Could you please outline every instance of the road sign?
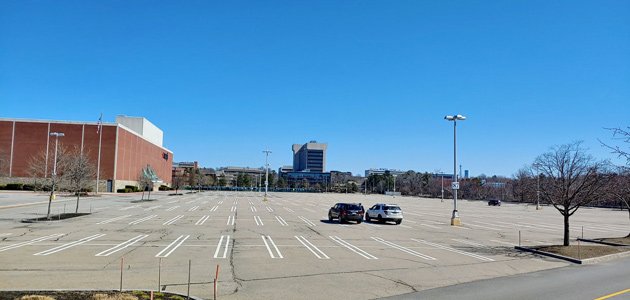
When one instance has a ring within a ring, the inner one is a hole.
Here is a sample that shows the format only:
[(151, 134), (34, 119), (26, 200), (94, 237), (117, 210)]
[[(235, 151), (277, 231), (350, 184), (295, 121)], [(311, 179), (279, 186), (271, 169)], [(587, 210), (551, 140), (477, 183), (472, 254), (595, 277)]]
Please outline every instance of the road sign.
[(452, 182), (451, 184), (451, 188), (454, 190), (458, 190), (459, 188), (459, 182)]

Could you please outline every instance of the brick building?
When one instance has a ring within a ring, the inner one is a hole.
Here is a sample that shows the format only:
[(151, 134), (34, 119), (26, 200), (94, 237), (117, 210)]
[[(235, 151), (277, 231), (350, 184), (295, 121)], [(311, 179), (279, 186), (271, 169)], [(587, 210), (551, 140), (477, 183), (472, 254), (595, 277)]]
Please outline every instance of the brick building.
[[(12, 119), (0, 118), (0, 159), (3, 163), (0, 170), (1, 182), (28, 182), (29, 173), (28, 168), (32, 157), (43, 152), (48, 153), (55, 145), (55, 137), (51, 136), (50, 132), (60, 132), (65, 135), (59, 138), (59, 144), (69, 148), (77, 146), (87, 153), (90, 160), (99, 170), (99, 191), (106, 192), (111, 192), (128, 185), (136, 185), (142, 169), (149, 166), (154, 170), (160, 181), (156, 185), (162, 184), (171, 185), (173, 153), (162, 146), (163, 132), (145, 118), (137, 117), (118, 116), (115, 123), (86, 122)], [(45, 177), (49, 177), (53, 167), (53, 158), (48, 156)]]

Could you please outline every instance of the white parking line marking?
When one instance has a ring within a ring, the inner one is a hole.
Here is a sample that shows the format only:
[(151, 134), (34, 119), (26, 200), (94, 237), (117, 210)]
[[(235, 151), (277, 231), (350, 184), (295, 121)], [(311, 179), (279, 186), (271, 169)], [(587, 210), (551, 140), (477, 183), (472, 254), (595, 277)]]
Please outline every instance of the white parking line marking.
[[(221, 235), (220, 239), (217, 245), (217, 247), (214, 254), (214, 258), (225, 258), (227, 257), (227, 253), (229, 246), (230, 237), (229, 235), (225, 236), (226, 235)], [(226, 241), (224, 247), (223, 255), (221, 256), (219, 256), (219, 252), (222, 247), (223, 241), (225, 237), (226, 239)]]
[(60, 246), (56, 247), (43, 251), (34, 254), (32, 255), (40, 256), (44, 256), (56, 253), (70, 248), (87, 242), (101, 237), (107, 235), (105, 234), (97, 234), (83, 238), (79, 240), (64, 244)]
[(1, 235), (0, 233), (0, 237), (8, 236), (14, 234), (12, 233), (2, 233)]
[(2, 252), (13, 249), (22, 247), (24, 246), (33, 244), (38, 242), (56, 238), (63, 236), (65, 234), (53, 234), (47, 236), (36, 238), (29, 241), (22, 242), (5, 246), (4, 247), (0, 247), (0, 252)]
[(157, 205), (155, 206), (154, 206), (144, 209), (144, 211), (149, 211), (160, 207), (163, 205)]
[(426, 260), (436, 260), (436, 258), (426, 255), (416, 251), (397, 244), (385, 240), (381, 238), (375, 237), (370, 237), (374, 240), (388, 246), (401, 251), (412, 255), (418, 257), (422, 258)]
[(367, 259), (378, 259), (378, 258), (355, 246), (343, 240), (337, 236), (329, 236), (332, 240), (344, 247), (354, 252)]
[(331, 259), (325, 253), (318, 248), (305, 238), (302, 236), (293, 236), (301, 243), (311, 252), (319, 259)]
[(264, 224), (260, 218), (259, 216), (254, 216), (254, 220), (255, 220), (257, 226), (263, 226)]
[(465, 240), (457, 239), (451, 239), (453, 240), (461, 243), (478, 247), (484, 247), (485, 245), (474, 242), (469, 241)]
[(136, 205), (132, 206), (121, 208), (118, 210), (126, 210), (138, 207), (140, 207), (140, 205)]
[(145, 217), (131, 222), (128, 224), (132, 225), (135, 225), (140, 223), (151, 219), (156, 217), (158, 215), (152, 215)]
[(218, 206), (214, 206), (209, 210), (212, 212), (216, 211), (218, 208)]
[(175, 203), (179, 201), (177, 200), (174, 200), (166, 203), (170, 204)]
[(198, 200), (193, 200), (186, 202), (186, 204), (190, 204), (195, 202)]
[(483, 256), (476, 254), (460, 250), (446, 246), (429, 242), (424, 240), (414, 239), (410, 239), (413, 240), (417, 242), (423, 243), (430, 246), (452, 252), (460, 254), (474, 258), (484, 261), (495, 261), (494, 259)]
[(495, 240), (489, 240), (492, 242), (503, 244), (509, 245), (512, 246), (517, 246), (517, 244), (507, 242)]
[(123, 216), (117, 217), (110, 219), (106, 220), (96, 223), (97, 224), (105, 224), (120, 220), (132, 216), (130, 215), (125, 215)]
[(257, 212), (257, 211), (256, 207), (252, 206), (250, 208), (252, 212)]
[(196, 211), (199, 207), (200, 206), (195, 206), (193, 207), (192, 207), (188, 210), (189, 212)]
[[(266, 246), (271, 258), (283, 258), (282, 254), (281, 253), (278, 248), (274, 242), (271, 238), (271, 237), (267, 235), (268, 236), (261, 235), (261, 237), (265, 245)], [(277, 257), (274, 254), (269, 244), (271, 244), (275, 250)]]
[(253, 202), (249, 201), (247, 202), (251, 205), (254, 205)]
[(405, 225), (399, 224), (401, 225), (397, 225), (404, 228), (413, 229), (413, 227)]
[(231, 212), (235, 212), (237, 209), (237, 207), (236, 206), (232, 206), (231, 211)]
[(179, 215), (163, 223), (163, 225), (169, 225), (173, 224), (180, 219), (184, 217), (184, 215)]
[(308, 219), (302, 216), (297, 216), (308, 225), (311, 226), (315, 226), (317, 225)]
[(279, 216), (275, 216), (275, 217), (279, 223), (283, 226), (288, 226), (288, 224), (283, 218)]
[(232, 204), (237, 205), (238, 203), (238, 201), (234, 201), (234, 203)]
[(289, 212), (294, 213), (295, 211), (289, 208), (285, 207), (283, 208)]
[(165, 210), (166, 211), (171, 211), (176, 209), (181, 206), (177, 205), (175, 206), (173, 206)]
[(274, 211), (271, 207), (267, 206), (266, 205), (266, 209), (270, 212), (273, 212)]
[(219, 204), (219, 205), (224, 203), (222, 202), (224, 201), (220, 201), (216, 203)]
[(178, 238), (161, 251), (157, 254), (156, 253), (155, 257), (167, 257), (179, 247), (183, 244), (185, 240), (186, 240), (191, 236), (189, 235), (180, 235)]
[(406, 219), (405, 218), (405, 222), (413, 223), (414, 224), (418, 222), (414, 221), (413, 221)]
[(365, 224), (373, 227), (377, 227), (377, 228), (382, 226), (380, 225), (378, 225), (366, 222)]
[(207, 215), (203, 216), (194, 224), (197, 225), (203, 225), (209, 218), (209, 216)]
[(96, 256), (108, 256), (114, 253), (124, 249), (145, 238), (149, 236), (147, 235), (139, 235), (115, 246), (109, 249), (103, 251), (95, 255)]
[(234, 225), (235, 223), (235, 216), (228, 216), (228, 219), (226, 225)]
[(473, 224), (471, 223), (467, 223), (468, 226), (478, 227), (491, 230), (499, 231), (502, 229), (491, 227), (480, 225)]

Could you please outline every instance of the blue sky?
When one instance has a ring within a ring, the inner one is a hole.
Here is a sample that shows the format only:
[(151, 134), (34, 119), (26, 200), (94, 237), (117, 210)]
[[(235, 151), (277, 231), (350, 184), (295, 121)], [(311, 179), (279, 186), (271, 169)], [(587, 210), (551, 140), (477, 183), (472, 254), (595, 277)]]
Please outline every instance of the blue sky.
[(291, 144), (315, 140), (329, 143), (327, 168), (362, 173), (364, 169), (380, 167), (424, 171), (452, 171), (452, 123), (443, 120), (443, 115), (461, 113), (469, 119), (458, 124), (458, 150), (461, 164), (473, 174), (510, 175), (552, 146), (582, 139), (595, 157), (616, 159), (600, 146), (597, 139), (612, 141), (604, 127), (630, 126), (630, 1), (408, 1), (0, 1), (0, 117), (95, 121), (102, 112), (106, 121), (113, 121), (117, 114), (146, 117), (164, 131), (165, 146), (174, 152), (175, 161), (197, 160), (204, 166), (260, 166), (265, 163), (261, 149), (273, 150), (270, 160), (273, 168), (292, 163)]

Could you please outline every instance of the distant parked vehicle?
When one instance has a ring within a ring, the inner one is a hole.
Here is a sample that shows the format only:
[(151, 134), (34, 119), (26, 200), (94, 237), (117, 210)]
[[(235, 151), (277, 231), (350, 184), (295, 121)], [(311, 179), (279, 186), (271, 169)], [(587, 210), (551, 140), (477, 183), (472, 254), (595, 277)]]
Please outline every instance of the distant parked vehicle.
[(497, 199), (491, 199), (493, 200), (489, 200), (488, 203), (489, 206), (501, 206), (501, 201)]
[(365, 217), (366, 221), (370, 222), (371, 220), (375, 219), (380, 222), (394, 221), (397, 225), (402, 223), (403, 218), (403, 214), (401, 209), (398, 205), (394, 204), (386, 204), (378, 203), (373, 206), (366, 211)]
[(338, 203), (329, 209), (328, 216), (329, 221), (332, 221), (334, 219), (338, 219), (340, 224), (350, 220), (355, 221), (359, 224), (363, 221), (364, 207), (359, 203)]

